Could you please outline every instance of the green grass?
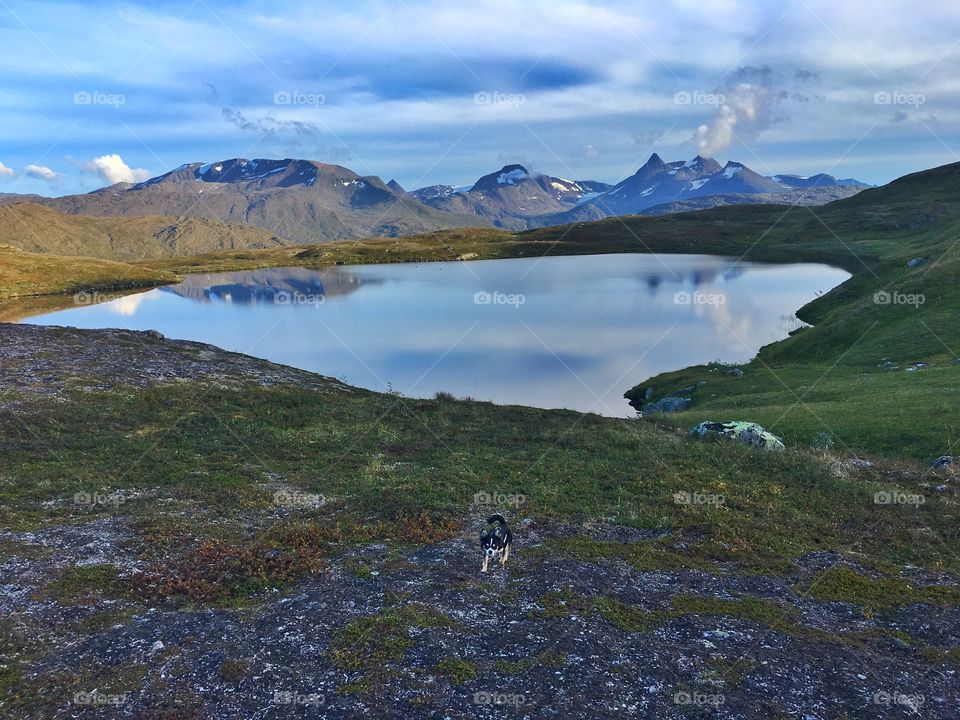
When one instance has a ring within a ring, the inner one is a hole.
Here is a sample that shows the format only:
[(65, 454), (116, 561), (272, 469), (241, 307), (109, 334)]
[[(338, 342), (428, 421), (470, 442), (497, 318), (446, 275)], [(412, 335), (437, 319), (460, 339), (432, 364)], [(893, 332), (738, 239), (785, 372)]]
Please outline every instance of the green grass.
[(802, 592), (807, 592), (812, 596), (820, 600), (852, 603), (873, 609), (884, 609), (900, 607), (914, 603), (922, 603), (942, 605), (960, 605), (960, 589), (955, 587), (935, 586), (916, 587), (905, 580), (895, 577), (872, 578), (859, 573), (848, 567), (836, 565), (818, 574), (806, 587), (797, 588)]
[[(346, 672), (357, 675), (340, 690), (363, 695), (373, 693), (384, 684), (392, 680), (397, 665), (414, 645), (412, 634), (413, 628), (457, 628), (455, 621), (428, 607), (416, 603), (399, 607), (388, 607), (376, 615), (359, 618), (335, 632), (331, 639), (330, 658), (334, 665)], [(446, 674), (457, 684), (471, 678), (469, 663), (460, 661), (445, 661), (435, 669), (442, 674)]]
[(124, 593), (115, 566), (108, 564), (93, 564), (66, 568), (60, 572), (59, 576), (47, 585), (41, 596), (52, 597), (62, 604), (69, 605), (95, 605), (104, 597), (115, 597)]
[(454, 685), (460, 685), (474, 678), (477, 673), (475, 665), (467, 661), (457, 658), (452, 658), (441, 661), (433, 668), (436, 673), (445, 677)]
[(594, 605), (602, 617), (626, 632), (645, 632), (656, 626), (653, 614), (636, 607), (611, 598), (599, 597), (594, 600)]
[[(638, 569), (708, 568), (727, 563), (754, 572), (783, 572), (796, 557), (813, 550), (842, 549), (885, 563), (957, 568), (957, 529), (947, 496), (929, 493), (924, 504), (910, 507), (874, 504), (874, 493), (891, 485), (857, 477), (838, 477), (816, 452), (759, 453), (727, 443), (697, 441), (663, 431), (649, 423), (485, 403), (403, 399), (361, 391), (327, 395), (290, 388), (247, 387), (239, 391), (181, 385), (106, 393), (74, 392), (68, 404), (21, 406), (21, 422), (0, 422), (0, 460), (7, 481), (0, 485), (0, 523), (26, 528), (49, 522), (83, 521), (117, 512), (136, 517), (138, 532), (155, 554), (155, 583), (137, 589), (140, 595), (197, 601), (236, 598), (298, 580), (338, 544), (389, 539), (428, 543), (454, 534), (478, 491), (488, 489), (490, 476), (498, 478), (498, 491), (526, 495), (526, 504), (511, 512), (565, 520), (600, 517), (662, 532), (661, 539), (642, 543), (599, 543), (585, 538), (561, 544), (562, 551), (583, 559), (620, 557)], [(264, 484), (269, 472), (300, 492), (324, 494), (328, 504), (262, 528), (253, 540), (226, 533), (231, 521), (272, 509), (275, 488)], [(150, 492), (115, 508), (74, 505), (74, 493), (102, 489)], [(682, 491), (724, 495), (723, 506), (677, 505), (673, 494)], [(925, 475), (906, 466), (896, 483), (905, 491), (920, 492)], [(183, 517), (186, 510), (203, 507), (200, 517)], [(43, 507), (43, 501), (65, 499), (60, 506)]]
[(72, 294), (85, 290), (117, 290), (148, 287), (168, 283), (176, 279), (173, 274), (121, 262), (81, 257), (57, 256), (27, 252), (0, 244), (0, 300), (25, 296), (39, 296), (55, 294)]
[(532, 657), (522, 658), (514, 661), (504, 660), (494, 660), (494, 668), (500, 673), (508, 675), (520, 674), (536, 667), (553, 668), (559, 668), (566, 664), (569, 656), (563, 651), (548, 649)]

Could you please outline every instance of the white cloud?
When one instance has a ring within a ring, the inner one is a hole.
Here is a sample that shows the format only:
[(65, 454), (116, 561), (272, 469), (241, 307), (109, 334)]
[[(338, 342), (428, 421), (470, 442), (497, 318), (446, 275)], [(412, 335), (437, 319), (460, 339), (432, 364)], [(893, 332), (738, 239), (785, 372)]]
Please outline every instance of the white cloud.
[(149, 179), (151, 175), (149, 171), (141, 168), (137, 169), (131, 168), (125, 163), (119, 154), (107, 154), (81, 164), (83, 171), (95, 173), (105, 181), (111, 184), (122, 182), (135, 183)]
[(10, 168), (6, 167), (1, 161), (0, 164), (0, 177), (6, 176), (8, 177), (14, 175), (14, 171)]
[(738, 135), (738, 126), (744, 126), (749, 131), (761, 129), (768, 124), (773, 105), (777, 102), (775, 93), (768, 87), (752, 83), (739, 83), (729, 94), (710, 123), (699, 126), (696, 137), (700, 153), (707, 157), (712, 157), (731, 146)]
[(47, 181), (52, 181), (58, 178), (58, 174), (56, 172), (45, 166), (30, 164), (23, 169), (28, 176)]

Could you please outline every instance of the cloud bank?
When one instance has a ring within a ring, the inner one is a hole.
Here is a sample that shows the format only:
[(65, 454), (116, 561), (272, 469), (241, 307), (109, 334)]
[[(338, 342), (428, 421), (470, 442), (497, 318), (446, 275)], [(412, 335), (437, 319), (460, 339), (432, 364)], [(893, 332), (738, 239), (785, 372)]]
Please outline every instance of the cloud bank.
[(113, 184), (122, 182), (129, 183), (143, 182), (151, 177), (150, 171), (142, 168), (130, 168), (123, 160), (119, 154), (108, 154), (96, 158), (90, 161), (80, 164), (83, 170), (94, 173), (109, 184)]
[(56, 180), (60, 175), (48, 167), (35, 164), (28, 164), (24, 169), (25, 175), (48, 182)]

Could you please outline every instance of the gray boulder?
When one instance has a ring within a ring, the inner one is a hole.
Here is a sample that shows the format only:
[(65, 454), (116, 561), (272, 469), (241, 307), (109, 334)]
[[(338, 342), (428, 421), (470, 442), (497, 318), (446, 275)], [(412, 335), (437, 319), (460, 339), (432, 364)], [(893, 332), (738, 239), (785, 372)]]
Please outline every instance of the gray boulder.
[(693, 399), (688, 397), (681, 397), (669, 396), (657, 401), (643, 405), (641, 411), (643, 415), (677, 412), (688, 408), (693, 403)]
[(745, 376), (743, 370), (739, 368), (733, 368), (725, 373), (730, 376), (739, 377)]
[(932, 467), (936, 469), (952, 469), (953, 464), (954, 460), (953, 456), (946, 456), (946, 455), (938, 458), (932, 463)]
[(682, 388), (676, 391), (672, 395), (690, 395), (698, 391), (702, 386), (706, 384), (706, 381), (699, 381), (693, 385)]
[(922, 265), (928, 262), (926, 258), (919, 257), (909, 260), (906, 265), (909, 269), (913, 269)]
[(785, 447), (783, 441), (756, 423), (744, 421), (716, 422), (706, 421), (692, 428), (691, 434), (700, 437), (723, 437), (743, 445), (759, 449), (780, 451)]

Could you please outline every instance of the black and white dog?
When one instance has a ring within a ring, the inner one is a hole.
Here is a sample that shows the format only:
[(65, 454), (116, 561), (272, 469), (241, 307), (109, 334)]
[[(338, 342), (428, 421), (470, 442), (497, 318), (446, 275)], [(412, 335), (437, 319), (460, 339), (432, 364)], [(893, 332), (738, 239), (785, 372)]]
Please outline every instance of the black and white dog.
[(499, 514), (494, 514), (487, 519), (487, 527), (481, 532), (480, 543), (483, 554), (483, 560), (481, 572), (488, 572), (488, 564), (491, 559), (499, 556), (501, 568), (503, 567), (509, 557), (512, 545), (512, 534), (507, 525), (505, 518)]

